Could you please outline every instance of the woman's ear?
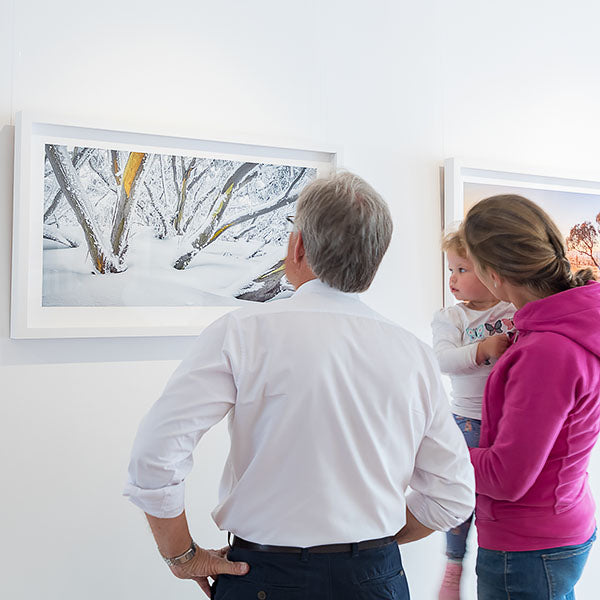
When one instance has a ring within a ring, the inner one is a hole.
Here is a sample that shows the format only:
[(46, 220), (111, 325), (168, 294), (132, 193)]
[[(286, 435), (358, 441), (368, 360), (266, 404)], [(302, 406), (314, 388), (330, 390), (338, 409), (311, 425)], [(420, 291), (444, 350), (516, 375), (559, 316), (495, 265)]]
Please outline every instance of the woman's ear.
[(490, 268), (491, 269), (487, 269), (487, 274), (491, 280), (493, 284), (493, 288), (496, 289), (500, 286), (502, 285), (503, 281), (496, 271)]

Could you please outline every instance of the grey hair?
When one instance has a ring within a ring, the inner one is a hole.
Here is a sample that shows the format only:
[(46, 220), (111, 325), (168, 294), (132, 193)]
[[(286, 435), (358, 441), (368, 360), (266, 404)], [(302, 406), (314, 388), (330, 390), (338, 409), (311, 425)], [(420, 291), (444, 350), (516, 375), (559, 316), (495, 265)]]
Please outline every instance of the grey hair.
[(340, 172), (329, 177), (315, 180), (302, 190), (298, 199), (295, 225), (302, 233), (307, 262), (316, 276), (329, 285), (344, 292), (361, 292), (366, 290), (372, 282), (381, 261), (390, 243), (393, 227), (390, 211), (382, 197), (363, 179), (349, 172)]

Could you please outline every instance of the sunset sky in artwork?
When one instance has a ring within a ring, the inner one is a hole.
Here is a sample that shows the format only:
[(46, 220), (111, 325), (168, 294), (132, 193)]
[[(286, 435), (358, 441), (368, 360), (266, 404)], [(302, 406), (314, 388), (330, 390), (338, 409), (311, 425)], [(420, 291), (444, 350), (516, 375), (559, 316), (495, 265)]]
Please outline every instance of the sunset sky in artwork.
[(471, 183), (465, 183), (464, 190), (464, 207), (465, 215), (471, 206), (480, 200), (493, 195), (510, 193), (521, 195), (535, 202), (543, 208), (554, 220), (565, 237), (568, 236), (570, 230), (573, 225), (588, 221), (596, 225), (596, 216), (600, 211), (600, 196), (598, 195), (524, 188), (498, 185), (491, 185)]

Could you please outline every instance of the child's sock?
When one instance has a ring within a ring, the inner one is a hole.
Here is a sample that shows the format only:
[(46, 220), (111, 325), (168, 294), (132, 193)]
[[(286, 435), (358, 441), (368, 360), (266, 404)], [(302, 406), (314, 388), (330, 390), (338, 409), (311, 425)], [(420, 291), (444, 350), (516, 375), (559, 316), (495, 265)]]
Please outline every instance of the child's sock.
[(442, 583), (439, 591), (438, 600), (460, 600), (460, 582), (462, 571), (462, 562), (453, 560), (448, 560)]

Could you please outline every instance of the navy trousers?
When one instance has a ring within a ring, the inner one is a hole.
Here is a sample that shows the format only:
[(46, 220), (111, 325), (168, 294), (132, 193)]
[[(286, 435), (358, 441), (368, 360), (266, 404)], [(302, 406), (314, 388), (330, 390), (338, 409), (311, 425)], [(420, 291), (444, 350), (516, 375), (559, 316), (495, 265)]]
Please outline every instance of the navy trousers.
[(373, 600), (377, 599), (410, 600), (408, 586), (397, 544), (393, 543), (379, 548), (351, 552), (322, 554), (312, 553), (296, 554), (263, 552), (234, 548), (227, 553), (229, 560), (247, 562), (250, 566), (250, 572), (243, 576), (220, 575), (215, 583), (212, 596), (213, 600)]

